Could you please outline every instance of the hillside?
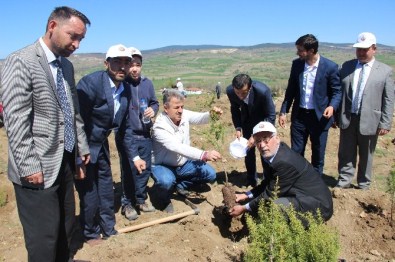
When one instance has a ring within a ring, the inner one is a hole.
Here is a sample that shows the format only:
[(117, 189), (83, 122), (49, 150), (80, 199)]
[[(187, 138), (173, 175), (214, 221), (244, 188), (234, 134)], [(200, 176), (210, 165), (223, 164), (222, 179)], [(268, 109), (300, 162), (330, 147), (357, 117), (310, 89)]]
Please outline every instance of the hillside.
[[(181, 77), (185, 87), (197, 87), (208, 90), (214, 89), (217, 82), (221, 82), (223, 86), (227, 86), (236, 74), (242, 72), (250, 74), (252, 78), (262, 81), (278, 93), (285, 89), (289, 75), (292, 60), (296, 58), (294, 43), (286, 43), (276, 44), (266, 43), (253, 46), (242, 46), (238, 47), (232, 46), (201, 45), (183, 46), (176, 45), (150, 50), (143, 50), (143, 73), (152, 80), (157, 90), (175, 84), (176, 77)], [(83, 76), (91, 72), (105, 68), (103, 62), (106, 54), (96, 53), (90, 53), (84, 54), (76, 53), (69, 58), (74, 62), (77, 82)], [(350, 42), (341, 44), (320, 42), (319, 53), (333, 60), (339, 64), (347, 60), (355, 57), (355, 51)], [(385, 63), (395, 68), (395, 47), (380, 45), (379, 43), (376, 58)], [(0, 71), (2, 66), (3, 60), (0, 60)]]

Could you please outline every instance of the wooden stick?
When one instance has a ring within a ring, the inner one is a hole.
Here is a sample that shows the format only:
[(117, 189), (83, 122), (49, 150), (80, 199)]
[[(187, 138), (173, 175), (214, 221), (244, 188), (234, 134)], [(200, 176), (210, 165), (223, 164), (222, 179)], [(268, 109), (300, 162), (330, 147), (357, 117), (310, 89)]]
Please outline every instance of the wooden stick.
[(144, 228), (154, 225), (163, 223), (171, 221), (185, 217), (191, 215), (198, 214), (199, 212), (199, 210), (191, 210), (185, 212), (167, 217), (159, 219), (141, 224), (127, 227), (126, 228), (118, 229), (118, 233), (125, 233), (135, 231)]

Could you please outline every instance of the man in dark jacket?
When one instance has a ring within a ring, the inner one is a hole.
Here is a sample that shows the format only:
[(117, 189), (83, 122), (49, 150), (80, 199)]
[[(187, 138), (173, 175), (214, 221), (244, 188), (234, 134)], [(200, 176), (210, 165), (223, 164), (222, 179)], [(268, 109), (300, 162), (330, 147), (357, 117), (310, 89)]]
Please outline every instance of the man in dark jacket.
[(232, 121), (236, 131), (236, 136), (238, 139), (242, 136), (248, 140), (248, 147), (251, 148), (247, 153), (245, 160), (245, 164), (247, 171), (247, 175), (248, 185), (257, 186), (256, 163), (255, 149), (253, 147), (252, 130), (255, 125), (261, 121), (267, 121), (274, 124), (275, 120), (275, 108), (270, 89), (263, 83), (256, 81), (252, 81), (248, 75), (244, 74), (240, 74), (233, 77), (232, 85), (228, 86), (226, 92), (231, 104)]
[(286, 115), (292, 107), (291, 122), (291, 148), (295, 151), (304, 156), (306, 144), (309, 137), (311, 144), (311, 163), (318, 172), (323, 176), (325, 154), (328, 132), (334, 121), (334, 112), (338, 109), (341, 99), (341, 90), (338, 65), (332, 61), (322, 56), (318, 52), (319, 43), (315, 36), (311, 34), (306, 34), (298, 39), (295, 44), (299, 58), (293, 61), (287, 87), (282, 105), (280, 111), (279, 120), (279, 125), (284, 129), (287, 120)]
[[(79, 82), (77, 86), (81, 115), (85, 124), (85, 131), (88, 139), (89, 147), (91, 154), (91, 161), (87, 166), (87, 175), (85, 180), (76, 180), (75, 183), (80, 199), (80, 218), (85, 239), (90, 244), (96, 244), (101, 242), (101, 235), (106, 238), (116, 234), (115, 225), (114, 202), (113, 181), (111, 169), (108, 136), (112, 131), (121, 128), (119, 127), (127, 128), (127, 116), (130, 97), (130, 93), (125, 80), (131, 64), (131, 55), (127, 48), (122, 45), (115, 45), (110, 47), (107, 53), (105, 63), (106, 71), (98, 71), (83, 77)], [(125, 143), (131, 144), (131, 132), (124, 132)]]
[[(138, 214), (134, 206), (136, 206), (139, 212), (153, 212), (155, 209), (148, 200), (147, 191), (147, 185), (151, 172), (151, 157), (152, 145), (150, 132), (153, 124), (150, 119), (154, 117), (158, 111), (159, 107), (159, 103), (155, 95), (155, 90), (151, 80), (141, 74), (143, 57), (141, 52), (133, 46), (128, 49), (132, 56), (132, 63), (126, 80), (128, 81), (127, 89), (132, 94), (129, 107), (128, 122), (132, 131), (132, 135), (133, 139), (131, 144), (125, 144), (121, 141), (123, 136), (122, 132), (118, 132), (116, 136), (117, 146), (120, 156), (121, 178), (123, 193), (121, 200), (122, 207), (121, 212), (128, 220), (134, 220), (138, 218)], [(142, 108), (142, 100), (146, 103), (146, 108)], [(129, 150), (132, 154), (131, 158), (126, 154)]]
[[(322, 218), (326, 221), (333, 215), (333, 205), (331, 193), (319, 174), (307, 160), (299, 154), (290, 149), (285, 143), (281, 142), (277, 134), (276, 128), (270, 122), (261, 122), (253, 128), (253, 136), (257, 147), (264, 161), (268, 163), (269, 169), (265, 174), (265, 178), (260, 185), (245, 193), (240, 194), (236, 194), (236, 202), (250, 200), (246, 205), (237, 205), (230, 209), (230, 216), (237, 216), (247, 211), (257, 212), (260, 200), (268, 200), (275, 196), (276, 186), (279, 187), (275, 203), (281, 205), (285, 208), (293, 206), (296, 211), (303, 212), (310, 212), (317, 216), (317, 210), (320, 210)], [(276, 184), (278, 178), (278, 186)]]

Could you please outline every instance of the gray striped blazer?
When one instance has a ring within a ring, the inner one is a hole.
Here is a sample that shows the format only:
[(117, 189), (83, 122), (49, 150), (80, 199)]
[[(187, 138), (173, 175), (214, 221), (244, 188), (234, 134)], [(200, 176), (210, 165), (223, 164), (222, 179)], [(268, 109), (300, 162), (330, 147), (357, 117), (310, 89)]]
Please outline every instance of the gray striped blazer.
[[(38, 40), (37, 42), (11, 54), (6, 59), (1, 74), (1, 91), (4, 108), (4, 117), (9, 146), (8, 176), (11, 181), (17, 184), (21, 184), (21, 177), (25, 177), (38, 172), (43, 172), (44, 178), (44, 188), (51, 187), (58, 175), (64, 151), (64, 117), (57, 96), (55, 83), (44, 52)], [(73, 65), (67, 59), (62, 58), (63, 73), (69, 88), (68, 97), (71, 102), (76, 130), (76, 154), (83, 155), (90, 153), (83, 127), (83, 122), (79, 112), (78, 100), (75, 85)]]

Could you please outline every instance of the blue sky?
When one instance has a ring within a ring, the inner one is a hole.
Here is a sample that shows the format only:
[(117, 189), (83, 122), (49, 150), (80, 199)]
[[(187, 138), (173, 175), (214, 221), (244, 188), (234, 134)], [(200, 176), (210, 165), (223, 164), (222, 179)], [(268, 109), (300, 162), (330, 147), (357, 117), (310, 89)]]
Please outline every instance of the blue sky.
[(298, 37), (307, 33), (313, 33), (321, 42), (346, 43), (354, 42), (359, 32), (368, 31), (375, 33), (379, 44), (395, 46), (395, 1), (391, 0), (329, 0), (305, 1), (283, 0), (222, 0), (145, 0), (135, 1), (73, 0), (68, 1), (56, 0), (15, 0), (2, 2), (0, 21), (0, 33), (2, 40), (0, 47), (0, 58), (5, 58), (8, 54), (33, 42), (44, 34), (47, 18), (54, 7), (64, 5), (75, 8), (82, 12), (90, 19), (92, 24), (77, 53), (96, 52), (105, 53), (109, 46), (120, 43), (143, 50), (153, 49), (170, 45), (193, 45), (208, 44), (242, 46), (247, 46), (265, 43), (275, 43), (294, 42)]

